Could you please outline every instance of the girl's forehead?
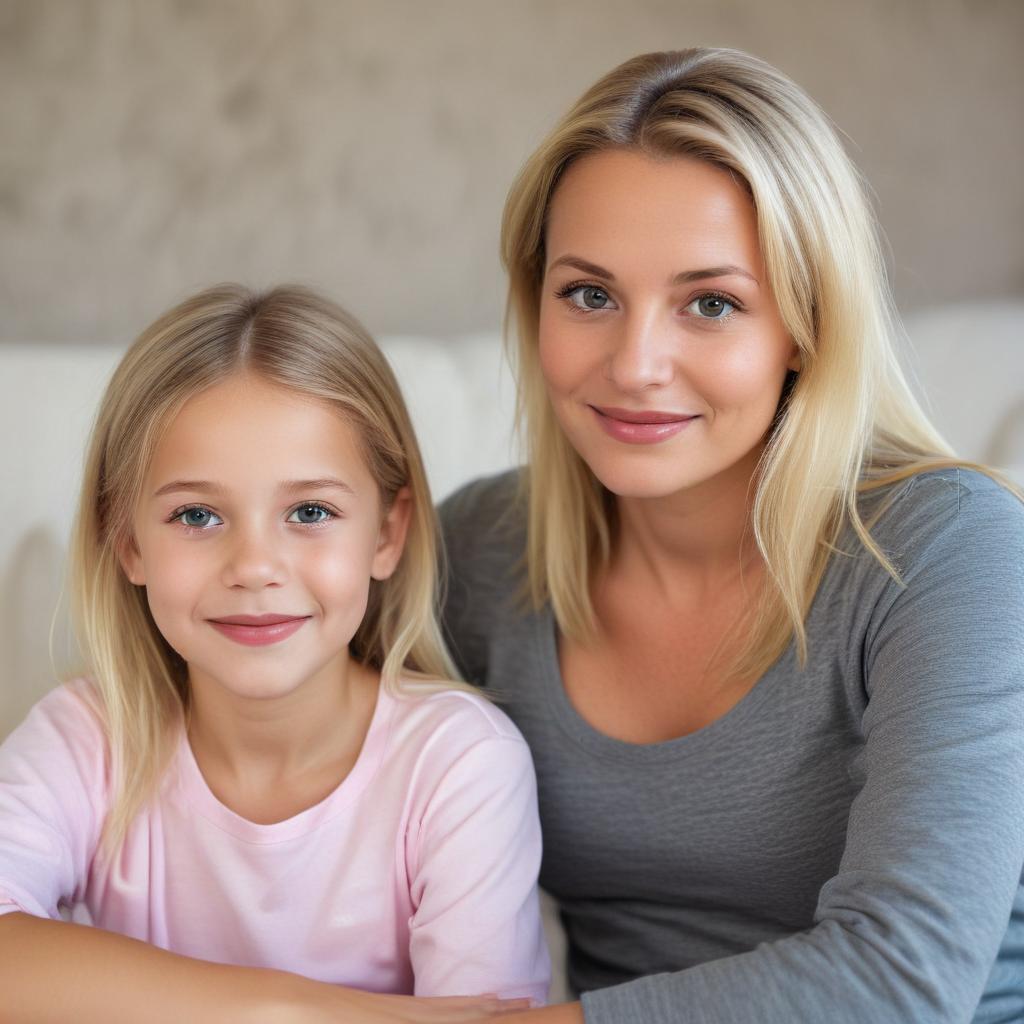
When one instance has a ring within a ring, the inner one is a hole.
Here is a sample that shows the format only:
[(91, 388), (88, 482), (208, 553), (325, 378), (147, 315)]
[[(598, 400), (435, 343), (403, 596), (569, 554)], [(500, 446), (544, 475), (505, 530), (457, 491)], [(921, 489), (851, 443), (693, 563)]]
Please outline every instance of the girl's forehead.
[(363, 452), (362, 439), (351, 421), (324, 399), (304, 395), (248, 374), (234, 376), (203, 391), (186, 401), (163, 429), (147, 471), (147, 491), (158, 490), (174, 480), (216, 482), (223, 489), (249, 489), (276, 486), (284, 481), (331, 479), (343, 479), (355, 493), (377, 491)]

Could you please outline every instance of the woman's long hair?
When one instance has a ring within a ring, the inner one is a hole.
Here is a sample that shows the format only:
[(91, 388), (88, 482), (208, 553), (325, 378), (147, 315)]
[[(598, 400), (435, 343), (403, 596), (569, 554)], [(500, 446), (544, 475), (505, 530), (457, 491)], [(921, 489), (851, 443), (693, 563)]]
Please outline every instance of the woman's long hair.
[(259, 294), (231, 284), (208, 289), (170, 310), (142, 334), (127, 351), (105, 391), (89, 445), (71, 549), (71, 592), (76, 631), (99, 697), (111, 752), (115, 797), (106, 835), (116, 841), (153, 790), (167, 759), (174, 731), (189, 703), (186, 665), (161, 635), (149, 611), (145, 590), (128, 582), (117, 556), (131, 540), (131, 525), (144, 477), (162, 432), (189, 398), (241, 371), (322, 402), (339, 411), (355, 429), (386, 510), (402, 487), (409, 489), (413, 513), (397, 570), (385, 581), (371, 581), (367, 612), (350, 646), (354, 657), (380, 671), (383, 685), (398, 693), (402, 676), (460, 688), (437, 623), (437, 524), (420, 453), (398, 385), (384, 355), (354, 317), (319, 295), (298, 287), (281, 287)]
[(742, 52), (718, 48), (639, 55), (611, 71), (582, 96), (525, 164), (508, 194), (502, 225), (502, 257), (510, 278), (507, 325), (519, 386), (519, 418), (529, 456), (527, 483), (529, 591), (535, 606), (549, 599), (562, 632), (581, 640), (596, 628), (589, 587), (595, 573), (608, 565), (614, 540), (614, 502), (561, 432), (547, 397), (538, 358), (538, 323), (545, 262), (545, 226), (551, 199), (567, 167), (582, 156), (608, 149), (628, 149), (658, 157), (678, 155), (703, 160), (731, 171), (747, 187), (756, 211), (761, 252), (780, 314), (801, 355), (801, 369), (787, 388), (756, 475), (751, 527), (769, 577), (731, 670), (738, 675), (760, 676), (794, 637), (801, 664), (806, 660), (805, 616), (841, 528), (850, 523), (865, 547), (895, 576), (895, 569), (873, 540), (858, 508), (858, 492), (931, 468), (959, 464), (916, 401), (894, 354), (898, 326), (886, 279), (875, 222), (860, 179), (827, 118), (801, 89), (772, 66)]

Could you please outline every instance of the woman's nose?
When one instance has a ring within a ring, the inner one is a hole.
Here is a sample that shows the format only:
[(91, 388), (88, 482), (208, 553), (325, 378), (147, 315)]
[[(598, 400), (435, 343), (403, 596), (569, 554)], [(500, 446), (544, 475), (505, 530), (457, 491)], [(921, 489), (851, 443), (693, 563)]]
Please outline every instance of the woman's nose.
[(660, 310), (638, 310), (620, 320), (621, 328), (612, 338), (606, 369), (606, 377), (623, 392), (638, 392), (668, 384), (674, 375), (679, 340)]
[(280, 541), (272, 536), (270, 532), (257, 526), (236, 527), (229, 541), (222, 572), (222, 579), (225, 586), (249, 589), (255, 589), (284, 584), (287, 574)]

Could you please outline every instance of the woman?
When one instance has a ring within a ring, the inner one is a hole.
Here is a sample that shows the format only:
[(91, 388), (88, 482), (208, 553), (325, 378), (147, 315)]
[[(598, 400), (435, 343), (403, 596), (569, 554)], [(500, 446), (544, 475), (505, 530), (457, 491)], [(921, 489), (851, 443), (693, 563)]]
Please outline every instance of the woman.
[(522, 1019), (550, 1022), (809, 1022), (1010, 1021), (1024, 1017), (1022, 862), (1024, 858), (1024, 507), (992, 476), (957, 461), (912, 398), (893, 354), (894, 325), (872, 218), (856, 173), (822, 112), (780, 72), (735, 50), (696, 50), (638, 56), (593, 85), (527, 163), (507, 199), (503, 231), (529, 469), (468, 486), (442, 510), (452, 569), (445, 623), (466, 677), (498, 692), (531, 745), (538, 773), (545, 854), (541, 883), (559, 899), (569, 939), (569, 980), (583, 1002), (529, 1012)]

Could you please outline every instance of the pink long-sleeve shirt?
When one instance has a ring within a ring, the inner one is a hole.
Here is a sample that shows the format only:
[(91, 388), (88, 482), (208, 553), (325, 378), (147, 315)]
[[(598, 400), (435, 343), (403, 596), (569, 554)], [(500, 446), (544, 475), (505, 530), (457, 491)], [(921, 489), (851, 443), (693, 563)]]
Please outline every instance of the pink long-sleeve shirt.
[(476, 695), (455, 691), (397, 698), (382, 690), (358, 761), (343, 782), (323, 801), (285, 821), (264, 826), (244, 819), (222, 804), (206, 785), (183, 732), (156, 797), (136, 819), (114, 857), (106, 855), (98, 840), (111, 804), (108, 746), (84, 681), (75, 681), (45, 696), (0, 748), (0, 913), (16, 911), (57, 919), (63, 906), (85, 911), (93, 924), (185, 955), (223, 963), (288, 970), (307, 977), (378, 992), (448, 995), (488, 993), (546, 999), (550, 966), (540, 921), (536, 884), (541, 848), (533, 767), (525, 741), (502, 712)]

